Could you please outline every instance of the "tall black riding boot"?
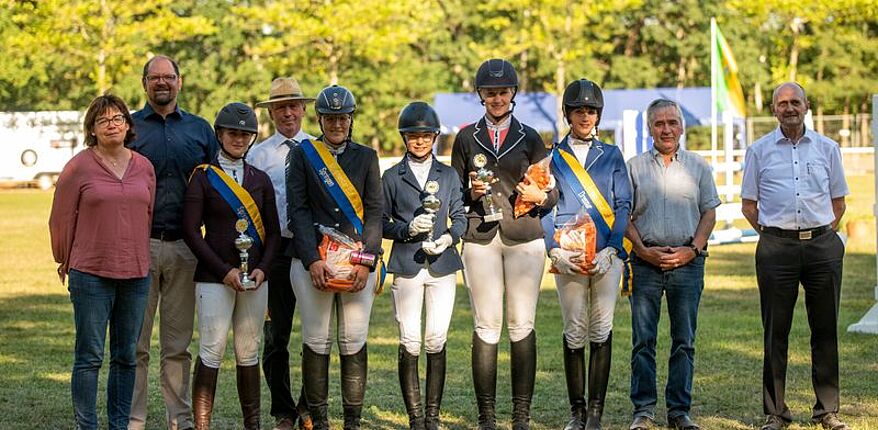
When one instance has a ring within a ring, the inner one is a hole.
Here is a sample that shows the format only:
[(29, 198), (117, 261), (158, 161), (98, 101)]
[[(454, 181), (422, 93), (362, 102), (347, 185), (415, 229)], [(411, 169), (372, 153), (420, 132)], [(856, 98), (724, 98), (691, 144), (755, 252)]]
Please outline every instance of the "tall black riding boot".
[(210, 430), (210, 425), (219, 369), (209, 367), (205, 365), (202, 360), (198, 356), (194, 370), (194, 380), (192, 386), (192, 402), (195, 425), (197, 430)]
[(399, 345), (398, 352), (398, 374), (400, 385), (402, 395), (409, 418), (410, 430), (424, 430), (424, 412), (422, 408), (419, 384), (418, 365), (418, 356), (410, 354), (403, 345)]
[(580, 430), (584, 429), (586, 403), (585, 398), (585, 386), (586, 382), (585, 367), (585, 347), (573, 349), (569, 347), (566, 336), (562, 335), (563, 341), (563, 353), (566, 382), (568, 395), (571, 407), (571, 419), (563, 430)]
[(344, 417), (344, 430), (360, 430), (360, 425), (361, 414), (364, 398), (367, 379), (367, 366), (368, 360), (367, 347), (365, 344), (357, 353), (349, 355), (341, 355), (341, 386)]
[(446, 350), (444, 344), (442, 350), (436, 353), (427, 353), (426, 397), (425, 414), (425, 424), (426, 430), (438, 430), (439, 426), (439, 416), (444, 389), (446, 372)]
[(479, 413), (478, 422), (478, 430), (496, 430), (495, 408), (497, 363), (497, 344), (489, 344), (485, 342), (474, 331), (472, 341), (472, 370), (474, 386)]
[(303, 345), (302, 364), (303, 389), (309, 414), (312, 420), (313, 430), (329, 430), (328, 415), (328, 384), (329, 364), (330, 358), (329, 354), (319, 354), (315, 352), (307, 345)]
[(261, 415), (261, 401), (260, 368), (258, 364), (250, 366), (237, 366), (237, 389), (243, 417), (243, 426), (244, 430), (259, 430), (261, 427), (260, 421)]
[(516, 342), (511, 342), (512, 400), (513, 404), (512, 419), (512, 430), (529, 430), (530, 414), (530, 408), (534, 390), (536, 367), (536, 336), (534, 330), (526, 337)]
[(612, 341), (612, 332), (610, 332), (606, 341), (601, 343), (590, 342), (590, 349), (588, 379), (588, 398), (586, 430), (601, 430), (601, 419), (603, 412), (608, 384), (611, 365)]

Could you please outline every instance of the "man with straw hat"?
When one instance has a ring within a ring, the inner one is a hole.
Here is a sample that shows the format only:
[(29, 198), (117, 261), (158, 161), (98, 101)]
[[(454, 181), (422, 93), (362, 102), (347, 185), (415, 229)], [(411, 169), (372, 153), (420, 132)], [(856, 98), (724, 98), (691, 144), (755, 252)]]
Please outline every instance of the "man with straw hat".
[(281, 245), (282, 255), (278, 255), (269, 269), (268, 315), (264, 327), (263, 369), (271, 396), (270, 414), (276, 419), (275, 430), (289, 430), (293, 428), (298, 418), (301, 428), (310, 428), (310, 420), (302, 395), (300, 405), (296, 404), (291, 388), (288, 346), (291, 332), (296, 299), (291, 283), (291, 266), (302, 264), (291, 245), (292, 233), (287, 227), (287, 205), (285, 179), (285, 170), (287, 155), (292, 147), (297, 146), (302, 140), (315, 138), (302, 130), (302, 119), (305, 115), (307, 103), (313, 102), (315, 98), (305, 97), (297, 80), (291, 77), (278, 77), (271, 84), (268, 100), (257, 103), (257, 107), (266, 107), (276, 130), (272, 136), (252, 147), (247, 156), (247, 162), (269, 174), (276, 195), (278, 216), (281, 226)]

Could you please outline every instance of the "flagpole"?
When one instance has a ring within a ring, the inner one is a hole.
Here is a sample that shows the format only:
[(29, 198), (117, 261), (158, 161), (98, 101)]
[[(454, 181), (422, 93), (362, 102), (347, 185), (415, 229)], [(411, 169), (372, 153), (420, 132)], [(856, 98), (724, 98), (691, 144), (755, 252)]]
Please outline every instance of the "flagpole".
[(711, 107), (711, 162), (715, 175), (717, 166), (717, 153), (718, 147), (717, 142), (718, 138), (717, 127), (717, 113), (716, 102), (717, 104), (716, 85), (717, 68), (716, 59), (716, 21), (712, 16), (710, 28), (710, 51), (711, 79), (710, 85)]

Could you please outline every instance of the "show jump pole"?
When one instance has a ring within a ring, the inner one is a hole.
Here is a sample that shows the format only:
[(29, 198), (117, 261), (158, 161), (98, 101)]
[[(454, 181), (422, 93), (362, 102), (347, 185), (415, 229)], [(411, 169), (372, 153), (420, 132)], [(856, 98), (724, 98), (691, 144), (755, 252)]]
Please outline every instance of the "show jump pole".
[[(873, 154), (875, 166), (876, 202), (873, 206), (873, 213), (876, 217), (876, 243), (878, 243), (878, 94), (873, 94), (872, 103), (872, 133), (874, 154)], [(868, 312), (857, 323), (853, 324), (848, 327), (848, 332), (878, 334), (878, 286), (874, 286), (874, 293), (876, 302)], [(878, 280), (878, 253), (876, 253), (876, 280)]]

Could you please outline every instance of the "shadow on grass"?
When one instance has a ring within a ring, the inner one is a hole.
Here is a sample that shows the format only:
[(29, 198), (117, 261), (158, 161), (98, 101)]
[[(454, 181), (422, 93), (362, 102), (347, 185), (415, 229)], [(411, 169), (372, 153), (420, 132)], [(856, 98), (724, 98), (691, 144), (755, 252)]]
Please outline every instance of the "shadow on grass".
[(0, 411), (0, 428), (8, 429), (28, 427), (43, 428), (72, 428), (72, 410), (69, 387), (74, 335), (72, 308), (67, 295), (53, 294), (49, 295), (25, 295), (0, 300)]
[[(762, 332), (759, 316), (759, 302), (752, 266), (752, 246), (745, 245), (712, 250), (699, 318), (692, 416), (708, 429), (740, 429), (757, 428), (762, 419), (761, 394)], [(72, 428), (69, 381), (73, 342), (72, 306), (65, 294), (19, 295), (0, 302), (0, 429), (32, 427), (21, 423), (47, 423), (46, 428)], [(874, 282), (874, 254), (851, 253), (846, 257), (840, 329), (842, 412), (858, 428), (878, 428), (878, 399), (875, 395), (878, 337), (845, 333), (846, 325), (856, 321), (873, 302), (871, 293)], [(377, 298), (372, 313), (369, 340), (369, 376), (363, 418), (366, 429), (408, 429), (397, 378), (396, 363), (398, 334), (388, 293)], [(560, 308), (555, 290), (542, 290), (537, 314), (538, 372), (532, 414), (534, 430), (563, 428), (569, 414), (563, 367)], [(477, 414), (471, 378), (470, 347), (472, 332), (472, 317), (467, 290), (459, 286), (448, 344), (448, 372), (442, 412), (443, 426), (448, 429), (469, 429), (475, 426)], [(627, 428), (632, 408), (628, 398), (631, 336), (629, 300), (619, 297), (614, 324), (614, 350), (604, 423), (607, 429)], [(813, 399), (810, 383), (809, 333), (803, 305), (798, 304), (791, 335), (787, 398), (800, 426), (806, 422)], [(233, 352), (228, 349), (222, 366), (213, 426), (218, 429), (240, 428), (240, 414), (235, 387)], [(501, 428), (509, 427), (511, 409), (508, 340), (505, 330), (500, 345), (497, 386), (497, 412)], [(158, 379), (157, 331), (153, 336), (149, 397), (150, 407), (148, 429), (162, 429), (164, 410)], [(664, 422), (663, 389), (667, 372), (667, 357), (670, 343), (666, 309), (662, 310), (657, 351), (659, 405), (656, 412), (660, 422)], [(330, 411), (335, 426), (340, 426), (342, 414), (337, 351), (334, 347), (331, 366)], [(294, 391), (300, 387), (300, 332), (297, 320), (290, 348)], [(269, 428), (274, 419), (269, 416), (270, 399), (267, 388), (263, 383), (262, 402), (264, 428)], [(198, 346), (197, 332), (190, 349), (195, 357)], [(420, 365), (423, 386), (426, 363), (422, 358)], [(102, 391), (99, 400), (99, 413), (104, 416)], [(106, 382), (104, 365), (101, 386)]]

